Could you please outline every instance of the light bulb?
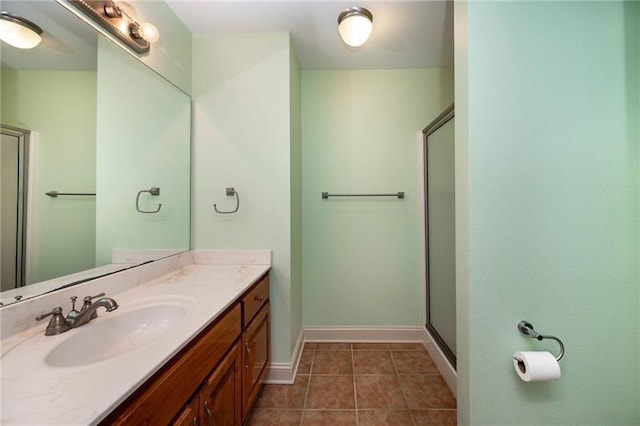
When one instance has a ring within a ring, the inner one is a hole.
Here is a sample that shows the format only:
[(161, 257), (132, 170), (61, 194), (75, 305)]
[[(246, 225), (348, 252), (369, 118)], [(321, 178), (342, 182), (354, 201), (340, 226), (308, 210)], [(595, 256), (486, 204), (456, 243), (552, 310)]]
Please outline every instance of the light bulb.
[(158, 30), (153, 24), (146, 22), (140, 24), (140, 33), (142, 37), (146, 40), (151, 43), (157, 42), (160, 37)]

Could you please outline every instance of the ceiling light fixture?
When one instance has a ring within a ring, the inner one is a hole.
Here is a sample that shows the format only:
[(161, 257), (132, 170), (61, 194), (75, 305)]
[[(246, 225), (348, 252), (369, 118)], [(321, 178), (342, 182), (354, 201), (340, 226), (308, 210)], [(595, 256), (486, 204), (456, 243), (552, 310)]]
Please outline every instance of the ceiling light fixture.
[(368, 9), (360, 7), (352, 7), (344, 10), (338, 15), (338, 31), (343, 41), (348, 45), (352, 47), (358, 47), (362, 45), (368, 40), (373, 28), (373, 15)]
[(41, 28), (32, 22), (24, 18), (10, 14), (6, 12), (1, 12), (0, 17), (0, 39), (11, 46), (22, 49), (30, 49), (36, 47), (42, 40), (41, 35), (43, 32)]

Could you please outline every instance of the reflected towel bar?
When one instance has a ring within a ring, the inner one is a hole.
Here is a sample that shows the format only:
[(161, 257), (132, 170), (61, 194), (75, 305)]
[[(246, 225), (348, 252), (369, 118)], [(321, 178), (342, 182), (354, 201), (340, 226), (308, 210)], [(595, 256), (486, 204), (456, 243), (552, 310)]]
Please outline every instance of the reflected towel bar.
[(59, 196), (96, 196), (96, 193), (66, 193), (55, 191), (49, 191), (51, 192), (46, 192), (45, 195), (55, 198)]
[(405, 192), (400, 192), (389, 194), (330, 194), (327, 192), (321, 192), (322, 199), (327, 199), (330, 197), (396, 197), (399, 199), (405, 199)]

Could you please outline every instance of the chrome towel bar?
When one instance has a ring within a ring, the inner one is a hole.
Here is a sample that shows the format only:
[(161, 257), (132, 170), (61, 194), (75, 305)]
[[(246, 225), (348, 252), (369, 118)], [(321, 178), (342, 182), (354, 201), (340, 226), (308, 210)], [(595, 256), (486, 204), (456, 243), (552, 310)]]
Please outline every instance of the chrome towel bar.
[(50, 197), (55, 198), (59, 196), (96, 196), (96, 193), (68, 193), (60, 192), (53, 190), (55, 191), (49, 191), (44, 194)]
[(330, 197), (396, 197), (399, 199), (405, 199), (405, 193), (401, 192), (385, 194), (331, 194), (327, 192), (321, 192), (322, 199), (327, 199)]

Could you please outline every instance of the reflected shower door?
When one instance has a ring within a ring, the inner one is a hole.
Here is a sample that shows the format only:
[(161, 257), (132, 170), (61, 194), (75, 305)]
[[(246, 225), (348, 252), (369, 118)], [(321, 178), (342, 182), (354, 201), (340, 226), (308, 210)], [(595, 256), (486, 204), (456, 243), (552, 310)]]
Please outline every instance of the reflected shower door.
[(0, 286), (2, 291), (20, 287), (24, 282), (24, 224), (25, 204), (26, 170), (28, 149), (26, 141), (28, 132), (2, 126), (1, 131), (0, 156), (0, 261)]

